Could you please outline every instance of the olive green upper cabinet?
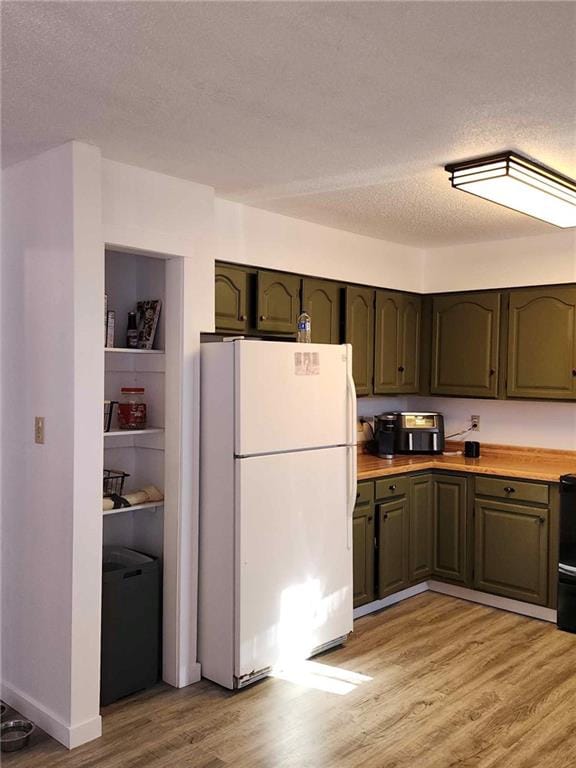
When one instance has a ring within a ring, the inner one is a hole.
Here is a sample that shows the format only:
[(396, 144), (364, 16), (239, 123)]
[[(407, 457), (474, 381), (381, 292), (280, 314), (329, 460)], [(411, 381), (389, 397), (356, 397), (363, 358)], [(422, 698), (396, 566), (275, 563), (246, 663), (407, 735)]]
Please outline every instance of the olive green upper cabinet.
[(264, 332), (275, 333), (297, 333), (297, 320), (300, 310), (300, 290), (301, 278), (296, 275), (258, 270), (257, 279), (257, 329)]
[(557, 288), (541, 288), (512, 291), (510, 296), (509, 315), (509, 337), (507, 394), (511, 397), (521, 397), (553, 399), (572, 399), (576, 397), (576, 286)]
[(496, 398), (498, 393), (498, 376), (499, 336), (501, 297), (499, 293), (487, 292), (436, 296), (433, 300), (431, 381), (431, 394)]
[(353, 346), (353, 377), (358, 395), (372, 395), (372, 388), (374, 353), (374, 289), (348, 286), (345, 290), (345, 341)]
[(319, 343), (338, 344), (340, 340), (340, 286), (336, 283), (308, 278), (304, 278), (302, 284), (302, 310), (307, 312), (311, 318), (311, 328), (312, 342)]
[(420, 337), (421, 313), (421, 296), (377, 290), (376, 295), (375, 322), (375, 351), (374, 392), (378, 394), (397, 393), (417, 393), (419, 388)]
[(216, 265), (215, 276), (215, 324), (217, 330), (232, 331), (246, 331), (248, 322), (247, 301), (247, 274), (244, 270), (226, 266)]
[(548, 524), (549, 510), (520, 504), (477, 499), (475, 503), (475, 588), (519, 600), (545, 605), (548, 597)]
[(433, 573), (443, 579), (466, 583), (468, 579), (468, 537), (467, 514), (467, 487), (465, 478), (449, 475), (433, 476)]

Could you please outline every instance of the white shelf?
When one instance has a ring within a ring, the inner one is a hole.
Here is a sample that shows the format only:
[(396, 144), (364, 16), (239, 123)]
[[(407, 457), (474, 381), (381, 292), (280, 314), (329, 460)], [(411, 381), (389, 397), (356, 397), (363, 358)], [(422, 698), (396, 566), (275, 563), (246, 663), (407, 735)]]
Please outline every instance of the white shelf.
[(164, 501), (162, 500), (157, 502), (149, 502), (141, 504), (131, 506), (127, 507), (121, 507), (116, 509), (106, 510), (102, 511), (103, 516), (106, 516), (126, 512), (157, 508), (164, 506)]
[(141, 349), (127, 348), (109, 347), (105, 347), (105, 352), (110, 353), (137, 354), (154, 354), (158, 355), (161, 354), (165, 354), (165, 350), (155, 349)]
[(104, 434), (104, 438), (111, 437), (138, 436), (163, 433), (165, 429), (161, 428), (146, 428), (148, 429), (124, 430), (111, 430), (102, 434)]

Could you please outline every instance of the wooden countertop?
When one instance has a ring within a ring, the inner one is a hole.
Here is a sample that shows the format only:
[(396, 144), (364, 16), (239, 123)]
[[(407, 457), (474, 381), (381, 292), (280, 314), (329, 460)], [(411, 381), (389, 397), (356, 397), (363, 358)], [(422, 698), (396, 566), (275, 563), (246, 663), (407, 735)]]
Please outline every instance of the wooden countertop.
[[(552, 482), (557, 482), (562, 474), (576, 474), (576, 451), (567, 451), (486, 444), (481, 444), (481, 457), (477, 459), (466, 458), (462, 455), (410, 456), (397, 456), (392, 459), (383, 459), (363, 452), (363, 446), (359, 446), (358, 459), (358, 481), (389, 475), (433, 469), (476, 474), (496, 475)], [(446, 452), (462, 451), (461, 443), (447, 443)]]

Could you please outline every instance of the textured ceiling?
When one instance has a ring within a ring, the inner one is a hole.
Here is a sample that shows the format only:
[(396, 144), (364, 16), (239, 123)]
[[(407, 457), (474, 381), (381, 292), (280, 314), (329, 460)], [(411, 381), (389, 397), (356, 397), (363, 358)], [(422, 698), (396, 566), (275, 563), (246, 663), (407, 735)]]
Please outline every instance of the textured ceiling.
[(576, 177), (576, 3), (572, 2), (164, 2), (6, 2), (2, 4), (3, 162), (9, 164), (74, 138), (99, 145), (106, 157), (214, 186), (219, 195), (278, 212), (397, 242), (426, 246), (543, 234), (557, 229), (449, 188), (444, 163), (506, 148), (517, 149)]

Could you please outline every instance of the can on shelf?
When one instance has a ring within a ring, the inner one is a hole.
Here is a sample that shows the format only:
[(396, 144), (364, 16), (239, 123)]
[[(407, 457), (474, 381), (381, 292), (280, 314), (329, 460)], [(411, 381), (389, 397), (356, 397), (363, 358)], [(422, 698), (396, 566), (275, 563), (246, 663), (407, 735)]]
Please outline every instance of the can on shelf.
[(141, 430), (145, 429), (147, 424), (146, 404), (144, 400), (145, 387), (123, 387), (121, 390), (121, 398), (117, 407), (118, 411), (118, 427), (122, 430)]

